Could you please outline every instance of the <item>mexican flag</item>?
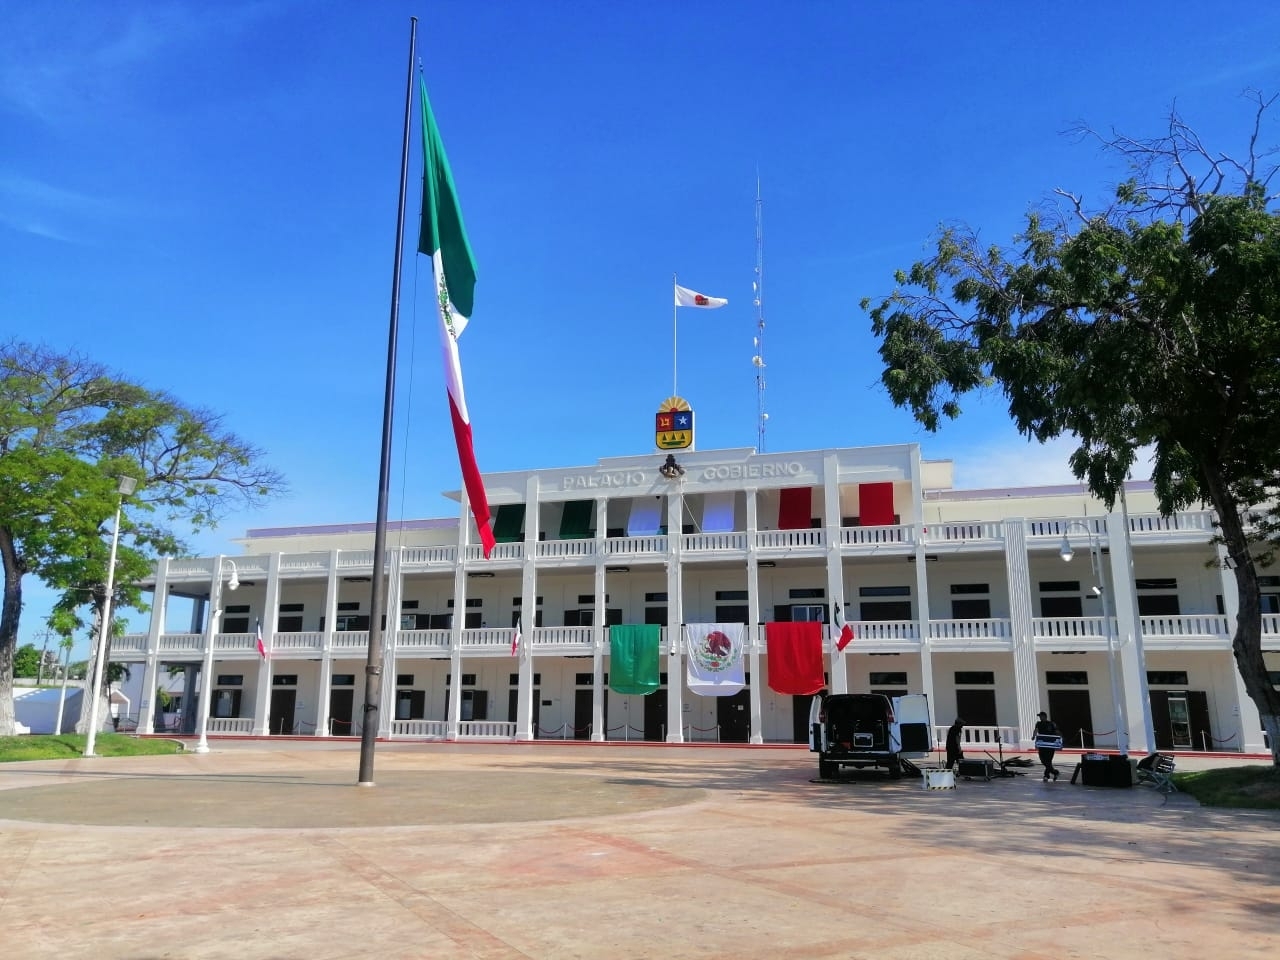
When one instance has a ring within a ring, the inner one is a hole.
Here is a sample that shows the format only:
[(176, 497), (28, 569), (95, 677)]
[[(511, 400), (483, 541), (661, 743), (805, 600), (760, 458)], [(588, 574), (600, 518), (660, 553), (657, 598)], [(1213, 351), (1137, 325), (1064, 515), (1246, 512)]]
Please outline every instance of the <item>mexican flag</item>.
[(836, 602), (833, 606), (833, 624), (836, 637), (836, 651), (843, 651), (848, 644), (856, 637), (852, 626), (844, 619), (843, 604)]
[(449, 165), (430, 106), (424, 81), (420, 80), (420, 94), (424, 143), (424, 179), (419, 250), (432, 258), (440, 320), (441, 345), (452, 423), (466, 492), (483, 547), (484, 556), (488, 558), (495, 544), (487, 498), (474, 453), (471, 424), (466, 404), (457, 342), (472, 315), (476, 269), (463, 222)]

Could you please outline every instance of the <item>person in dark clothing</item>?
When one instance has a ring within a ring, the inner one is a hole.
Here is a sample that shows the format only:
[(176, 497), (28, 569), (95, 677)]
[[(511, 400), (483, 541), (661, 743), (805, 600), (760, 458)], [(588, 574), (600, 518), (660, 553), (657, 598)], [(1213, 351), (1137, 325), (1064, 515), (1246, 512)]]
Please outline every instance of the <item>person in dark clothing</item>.
[[(1038, 745), (1037, 746), (1039, 758), (1045, 769), (1043, 780), (1048, 783), (1051, 776), (1055, 782), (1059, 776), (1059, 771), (1053, 764), (1053, 759), (1057, 749)], [(1048, 718), (1047, 713), (1042, 711), (1038, 715), (1038, 720), (1033, 731), (1038, 741), (1042, 737), (1056, 737), (1060, 740), (1059, 730), (1054, 722)]]
[(961, 741), (964, 724), (962, 718), (957, 718), (948, 729), (945, 740), (946, 758), (946, 769), (951, 770), (955, 764), (963, 758), (963, 753), (961, 745)]

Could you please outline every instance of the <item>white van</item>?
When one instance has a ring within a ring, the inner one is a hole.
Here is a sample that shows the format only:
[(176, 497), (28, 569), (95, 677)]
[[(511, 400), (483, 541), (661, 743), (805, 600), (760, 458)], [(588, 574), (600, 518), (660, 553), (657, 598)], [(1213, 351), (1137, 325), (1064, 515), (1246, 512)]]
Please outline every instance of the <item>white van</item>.
[(811, 751), (819, 754), (819, 776), (824, 779), (835, 777), (841, 767), (885, 767), (893, 779), (903, 775), (903, 759), (922, 759), (932, 750), (931, 724), (926, 694), (912, 694), (891, 698), (881, 694), (836, 694), (818, 693), (811, 704), (809, 745)]

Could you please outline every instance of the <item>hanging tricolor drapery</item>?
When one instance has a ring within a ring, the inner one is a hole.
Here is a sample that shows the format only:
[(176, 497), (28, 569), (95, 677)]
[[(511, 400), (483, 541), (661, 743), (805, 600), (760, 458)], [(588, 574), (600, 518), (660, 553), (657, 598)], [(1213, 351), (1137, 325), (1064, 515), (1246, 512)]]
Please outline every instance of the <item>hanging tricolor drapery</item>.
[(661, 632), (660, 626), (647, 624), (612, 625), (608, 628), (610, 652), (609, 673), (609, 687), (616, 693), (624, 695), (646, 695), (657, 690), (660, 686), (659, 651)]
[(495, 545), (487, 499), (474, 453), (471, 423), (465, 399), (457, 341), (471, 317), (476, 273), (475, 263), (466, 234), (449, 164), (431, 110), (424, 81), (420, 80), (420, 96), (424, 143), (424, 178), (419, 251), (432, 258), (440, 320), (441, 343), (451, 417), (464, 485), (486, 559)]
[(687, 655), (687, 685), (690, 692), (703, 696), (731, 696), (745, 688), (745, 676), (743, 658), (745, 627), (743, 623), (704, 623), (684, 625), (684, 633)]
[(766, 640), (768, 687), (776, 692), (787, 695), (807, 695), (815, 693), (825, 686), (822, 647), (822, 624), (817, 621), (799, 622), (770, 622), (766, 624)]

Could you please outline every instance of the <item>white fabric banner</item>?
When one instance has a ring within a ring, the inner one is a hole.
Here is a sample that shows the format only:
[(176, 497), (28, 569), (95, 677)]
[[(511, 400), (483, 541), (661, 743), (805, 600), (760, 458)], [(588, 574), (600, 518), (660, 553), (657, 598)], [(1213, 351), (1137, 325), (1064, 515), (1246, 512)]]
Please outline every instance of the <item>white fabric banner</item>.
[(745, 688), (744, 651), (745, 625), (740, 623), (711, 623), (707, 624), (688, 624), (683, 627), (687, 653), (687, 685), (690, 692), (702, 696), (732, 696)]
[(706, 309), (713, 309), (725, 306), (728, 302), (727, 298), (710, 297), (676, 284), (675, 289), (675, 307), (694, 307)]

